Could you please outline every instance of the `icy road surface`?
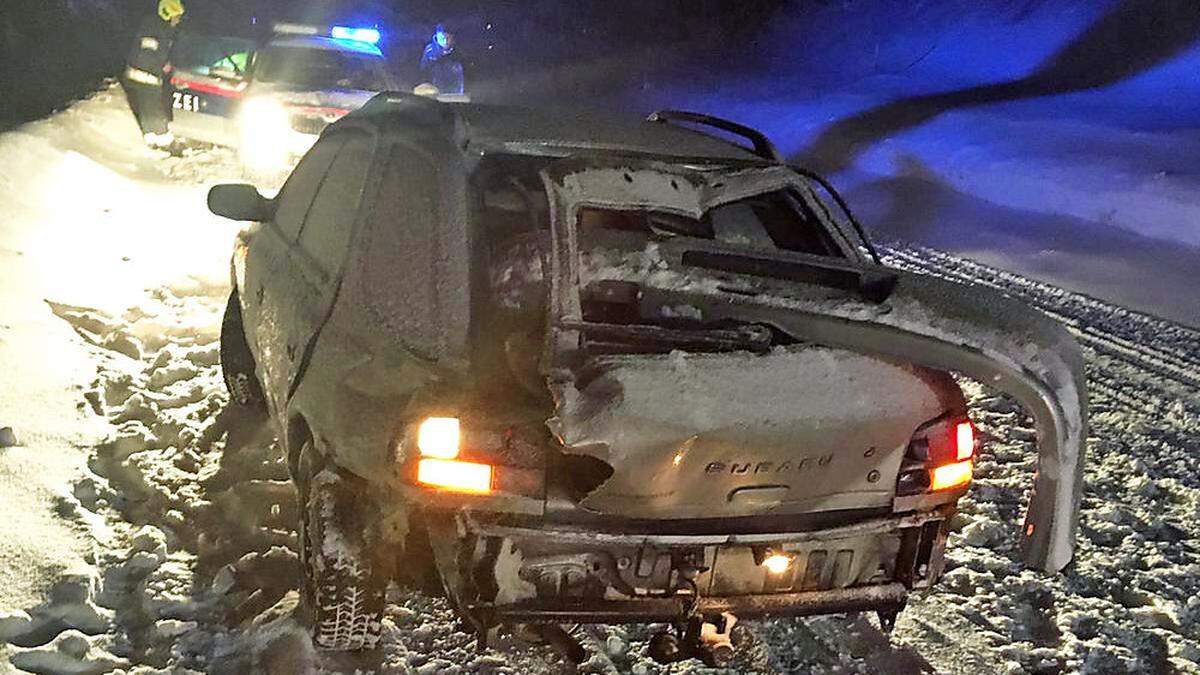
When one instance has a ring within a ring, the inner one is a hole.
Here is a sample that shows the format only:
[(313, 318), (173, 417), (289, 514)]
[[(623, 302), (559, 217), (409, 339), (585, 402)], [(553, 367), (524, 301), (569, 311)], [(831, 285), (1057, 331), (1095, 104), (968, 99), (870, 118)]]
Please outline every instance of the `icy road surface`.
[[(126, 124), (119, 95), (108, 91), (51, 120), (0, 138), (0, 154), (20, 142), (22, 153), (41, 152), (24, 173), (6, 173), (0, 187), (7, 211), (3, 225), (5, 260), (30, 259), (2, 272), (5, 308), (0, 347), (5, 363), (46, 362), (31, 344), (44, 332), (44, 347), (79, 367), (39, 385), (35, 368), (4, 384), (18, 392), (62, 388), (80, 404), (58, 420), (64, 463), (42, 477), (51, 495), (26, 502), (5, 484), (6, 536), (38, 540), (22, 519), (41, 518), (60, 531), (62, 566), (47, 565), (23, 595), (3, 594), (0, 634), (8, 664), (36, 673), (353, 672), (348, 663), (320, 662), (286, 613), (294, 602), (296, 509), (281, 459), (268, 431), (223, 411), (226, 400), (217, 363), (217, 332), (228, 289), (223, 273), (233, 229), (202, 214), (205, 184), (235, 176), (228, 153), (208, 150), (171, 162), (144, 153), (129, 132), (102, 152), (81, 145)], [(1000, 288), (1068, 324), (1084, 345), (1092, 391), (1093, 425), (1077, 561), (1065, 575), (1053, 577), (1021, 569), (1014, 543), (1035, 460), (1032, 425), (1011, 402), (965, 381), (973, 414), (986, 438), (974, 484), (950, 539), (948, 576), (937, 590), (913, 597), (889, 641), (871, 615), (748, 622), (741, 631), (736, 673), (1200, 672), (1200, 333), (930, 249), (892, 249), (889, 261), (901, 267)], [(394, 590), (385, 623), (385, 673), (567, 673), (555, 653), (502, 638), (493, 650), (478, 654), (441, 600)], [(594, 657), (577, 670), (588, 673), (712, 672), (694, 665), (661, 668), (644, 657), (649, 630), (588, 626), (579, 632)], [(69, 196), (69, 180), (35, 175), (51, 168), (116, 188), (87, 201), (30, 196), (29, 187), (57, 185)], [(35, 401), (10, 395), (0, 400), (0, 427), (36, 417), (53, 429)], [(0, 542), (8, 574), (33, 550)], [(0, 467), (15, 471), (11, 452), (0, 449)], [(6, 303), (9, 298), (24, 298), (19, 313)]]

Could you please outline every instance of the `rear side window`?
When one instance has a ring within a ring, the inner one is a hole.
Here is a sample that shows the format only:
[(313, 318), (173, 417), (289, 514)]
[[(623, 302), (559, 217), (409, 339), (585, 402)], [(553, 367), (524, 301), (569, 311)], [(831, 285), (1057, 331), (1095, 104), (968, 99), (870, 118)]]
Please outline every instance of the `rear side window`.
[(260, 52), (255, 64), (254, 76), (257, 81), (292, 85), (306, 90), (339, 89), (352, 89), (370, 91), (380, 91), (388, 89), (390, 84), (382, 58), (374, 55), (343, 51), (300, 47), (287, 47), (273, 46)]
[(372, 144), (368, 138), (355, 135), (344, 143), (316, 192), (300, 235), (300, 245), (328, 274), (339, 270), (346, 253), (364, 191), (372, 156)]
[(250, 56), (257, 46), (253, 40), (222, 36), (199, 34), (184, 30), (180, 34), (171, 51), (171, 60), (176, 70), (185, 71), (206, 76), (235, 78), (240, 79), (244, 74)]
[(298, 237), (316, 193), (337, 156), (347, 139), (344, 135), (333, 135), (319, 141), (304, 157), (289, 177), (281, 190), (278, 198), (279, 202), (274, 221), (287, 239), (293, 241)]
[(583, 232), (600, 229), (642, 233), (654, 238), (687, 237), (712, 240), (727, 244), (765, 249), (778, 249), (826, 257), (844, 257), (823, 224), (802, 202), (789, 192), (783, 191), (760, 195), (715, 207), (698, 219), (676, 214), (652, 211), (618, 211), (585, 207), (580, 213), (579, 227)]

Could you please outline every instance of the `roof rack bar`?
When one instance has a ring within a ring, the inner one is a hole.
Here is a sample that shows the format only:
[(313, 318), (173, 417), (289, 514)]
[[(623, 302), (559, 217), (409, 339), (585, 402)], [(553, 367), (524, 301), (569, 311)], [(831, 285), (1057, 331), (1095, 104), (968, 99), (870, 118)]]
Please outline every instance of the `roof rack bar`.
[(722, 118), (701, 113), (675, 110), (661, 110), (653, 113), (647, 117), (647, 121), (665, 123), (679, 122), (711, 127), (745, 138), (752, 143), (754, 152), (762, 158), (782, 163), (786, 160), (772, 142), (762, 132), (747, 126)]

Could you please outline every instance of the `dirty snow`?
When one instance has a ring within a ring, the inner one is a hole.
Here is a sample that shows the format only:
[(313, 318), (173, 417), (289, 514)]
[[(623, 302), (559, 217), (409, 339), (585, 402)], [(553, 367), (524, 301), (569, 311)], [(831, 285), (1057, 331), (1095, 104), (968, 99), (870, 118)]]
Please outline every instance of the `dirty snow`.
[[(222, 410), (226, 400), (216, 360), (217, 329), (225, 298), (227, 252), (235, 227), (203, 214), (203, 186), (234, 172), (231, 157), (210, 149), (171, 162), (140, 149), (117, 92), (105, 91), (50, 120), (0, 137), (3, 277), (0, 358), (6, 387), (0, 397), (0, 426), (12, 426), (22, 446), (0, 449), (0, 469), (13, 476), (0, 486), (7, 512), (0, 541), (5, 574), (23, 573), (0, 593), (2, 655), (12, 667), (39, 673), (352, 672), (359, 663), (319, 659), (289, 613), (295, 602), (295, 508), (283, 463), (269, 431)], [(1021, 568), (1016, 537), (1035, 459), (1032, 424), (1011, 401), (964, 380), (973, 415), (987, 439), (973, 486), (951, 535), (948, 579), (939, 588), (913, 598), (889, 642), (870, 615), (743, 623), (735, 672), (1049, 673), (1200, 672), (1200, 333), (929, 249), (895, 249), (891, 261), (914, 271), (991, 284), (1048, 312), (1067, 325), (1083, 344), (1094, 407), (1077, 562), (1062, 575), (1049, 576)], [(564, 673), (556, 654), (502, 637), (493, 650), (479, 653), (440, 599), (394, 589), (385, 622), (383, 657), (389, 672)], [(579, 633), (593, 655), (578, 671), (590, 673), (707, 672), (694, 664), (665, 669), (645, 659), (647, 628), (587, 627)], [(67, 198), (73, 186), (97, 186), (97, 194)]]

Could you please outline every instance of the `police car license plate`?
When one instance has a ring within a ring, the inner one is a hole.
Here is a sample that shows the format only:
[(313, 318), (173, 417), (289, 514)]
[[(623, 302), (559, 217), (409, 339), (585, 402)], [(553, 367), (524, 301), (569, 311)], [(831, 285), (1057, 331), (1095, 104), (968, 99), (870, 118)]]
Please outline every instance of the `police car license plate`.
[(202, 98), (197, 94), (175, 91), (177, 92), (173, 92), (172, 103), (174, 109), (193, 112), (200, 112), (203, 104)]

